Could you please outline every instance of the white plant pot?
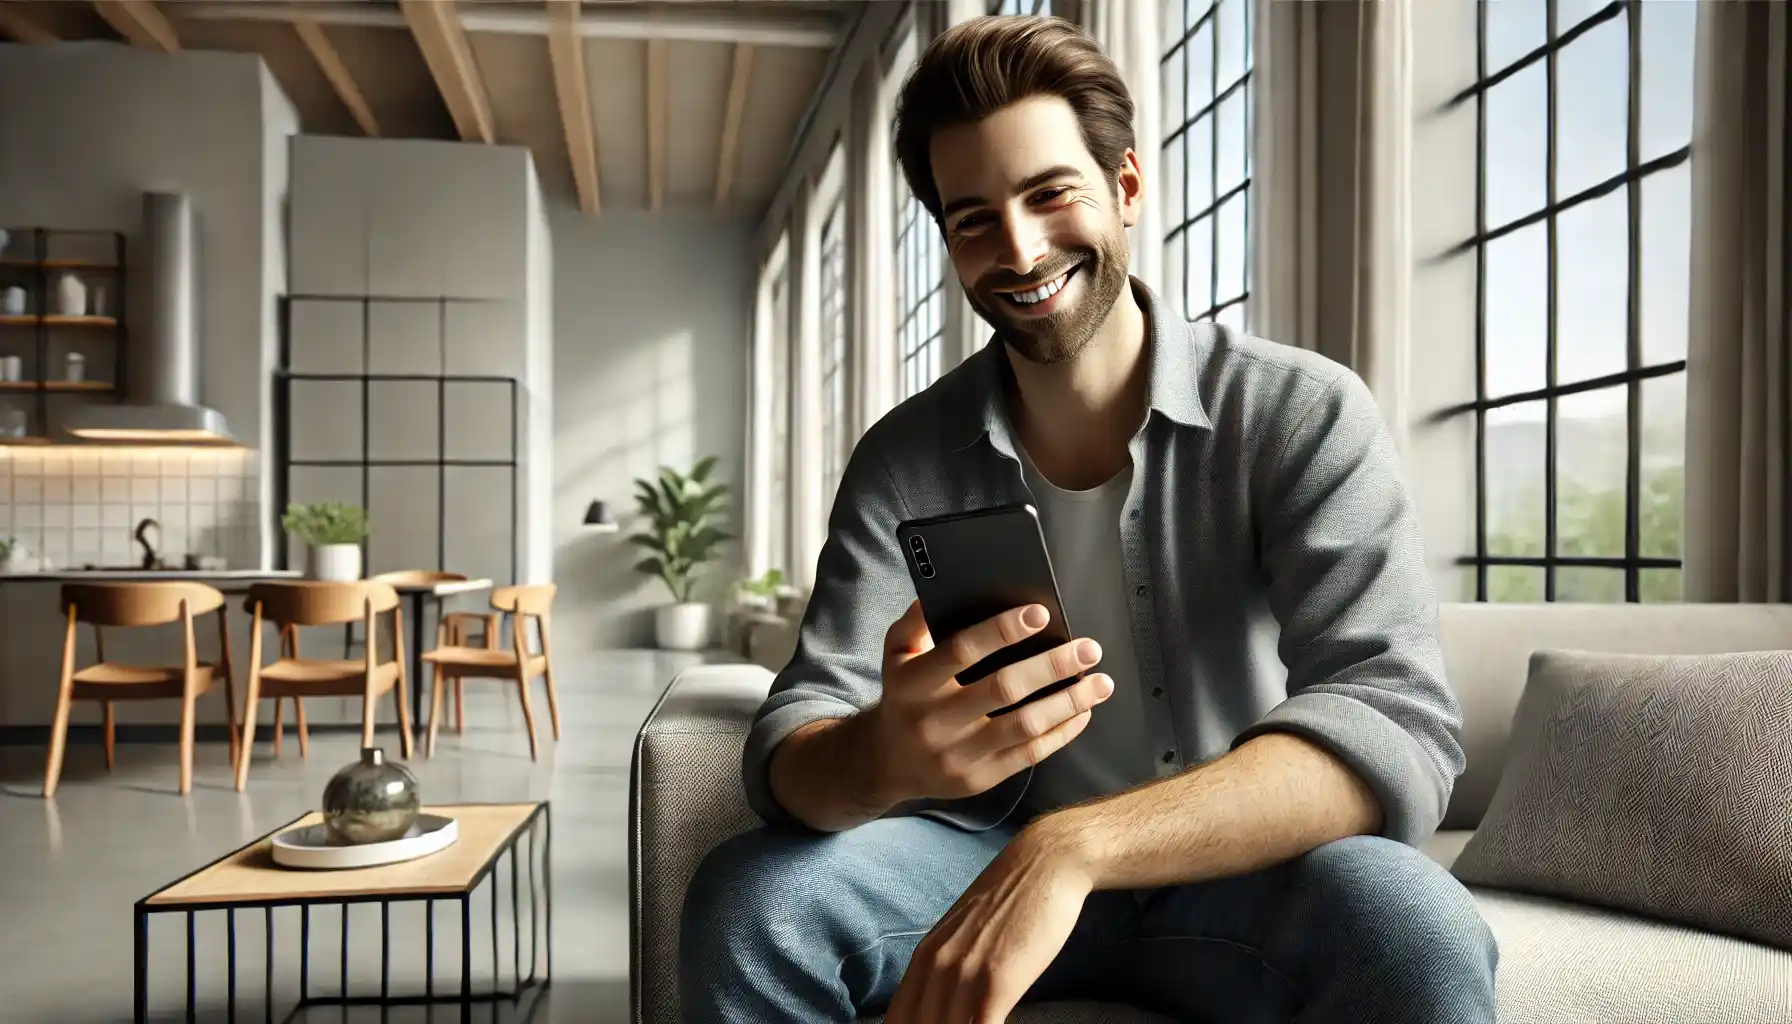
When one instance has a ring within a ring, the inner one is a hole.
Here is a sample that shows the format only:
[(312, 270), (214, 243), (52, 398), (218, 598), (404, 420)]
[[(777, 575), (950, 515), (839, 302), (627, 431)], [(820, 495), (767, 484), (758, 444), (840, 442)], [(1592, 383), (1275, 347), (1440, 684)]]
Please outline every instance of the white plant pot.
[(710, 605), (703, 603), (681, 603), (656, 608), (656, 640), (661, 648), (673, 650), (700, 650), (708, 645), (710, 630)]
[(361, 550), (358, 544), (332, 544), (308, 547), (306, 577), (311, 580), (345, 582), (355, 581), (361, 579)]

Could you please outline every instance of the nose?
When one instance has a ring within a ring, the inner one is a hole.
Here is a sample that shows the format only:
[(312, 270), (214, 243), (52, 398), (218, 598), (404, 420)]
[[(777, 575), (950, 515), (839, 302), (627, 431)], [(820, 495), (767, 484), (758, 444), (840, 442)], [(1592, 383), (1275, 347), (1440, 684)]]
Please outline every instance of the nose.
[(1050, 247), (1041, 219), (1026, 213), (1004, 215), (1000, 234), (1001, 250), (998, 256), (998, 263), (1004, 269), (1023, 276), (1029, 274), (1035, 265), (1049, 253)]

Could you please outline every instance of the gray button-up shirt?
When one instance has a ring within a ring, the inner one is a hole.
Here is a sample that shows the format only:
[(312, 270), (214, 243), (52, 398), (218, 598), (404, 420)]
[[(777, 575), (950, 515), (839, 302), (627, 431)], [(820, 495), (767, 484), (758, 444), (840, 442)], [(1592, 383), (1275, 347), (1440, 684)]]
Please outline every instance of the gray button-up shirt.
[[(1134, 279), (1148, 325), (1148, 416), (1129, 444), (1135, 470), (1121, 525), (1122, 550), (1148, 733), (1138, 739), (1158, 754), (1160, 774), (1205, 762), (1264, 732), (1286, 730), (1322, 744), (1354, 769), (1380, 799), (1386, 837), (1417, 846), (1435, 832), (1462, 764), (1459, 704), (1446, 683), (1437, 631), (1437, 606), (1408, 489), (1378, 408), (1358, 376), (1315, 353), (1252, 338), (1208, 322), (1188, 323)], [(998, 339), (874, 424), (852, 453), (832, 511), (812, 594), (793, 655), (755, 719), (742, 758), (748, 803), (768, 822), (792, 821), (769, 790), (768, 764), (776, 744), (804, 724), (870, 707), (880, 698), (883, 637), (915, 596), (895, 529), (902, 520), (1001, 504), (1034, 503), (1018, 460), (1004, 392), (1012, 372)], [(993, 826), (1017, 810), (1031, 776), (1029, 769), (975, 798), (902, 807), (974, 830)]]

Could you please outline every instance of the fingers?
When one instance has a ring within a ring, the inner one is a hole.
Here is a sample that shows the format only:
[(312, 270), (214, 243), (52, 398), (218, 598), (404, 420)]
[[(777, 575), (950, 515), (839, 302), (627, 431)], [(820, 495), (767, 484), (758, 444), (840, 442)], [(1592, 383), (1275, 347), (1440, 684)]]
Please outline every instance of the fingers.
[(1090, 711), (1113, 695), (1115, 684), (1111, 677), (1102, 673), (1091, 673), (1064, 690), (1032, 702), (1007, 714), (987, 722), (978, 738), (984, 755), (994, 755), (1041, 738), (1065, 723)]
[(911, 659), (933, 649), (934, 645), (918, 600), (910, 603), (904, 614), (895, 621), (886, 633), (885, 656), (901, 660)]
[(1006, 749), (993, 756), (989, 761), (991, 768), (1005, 778), (1029, 767), (1037, 765), (1075, 739), (1086, 728), (1092, 713), (1086, 710), (1055, 726), (1038, 736)]
[(1049, 613), (1040, 605), (1029, 605), (1008, 610), (965, 629), (929, 652), (925, 671), (939, 674), (941, 678), (954, 676), (983, 660), (987, 656), (1037, 633), (1049, 623)]
[(1077, 677), (1100, 661), (1102, 652), (1099, 644), (1092, 639), (1082, 638), (1056, 647), (1008, 666), (966, 687), (958, 698), (963, 712), (972, 716), (984, 716), (1024, 700), (1039, 690), (1063, 680)]

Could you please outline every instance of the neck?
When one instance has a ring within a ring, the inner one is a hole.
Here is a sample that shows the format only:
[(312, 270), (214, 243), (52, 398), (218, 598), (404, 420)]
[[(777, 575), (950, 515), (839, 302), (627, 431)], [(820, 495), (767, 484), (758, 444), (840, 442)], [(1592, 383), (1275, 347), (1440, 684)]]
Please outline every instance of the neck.
[(1143, 419), (1147, 395), (1146, 317), (1129, 283), (1122, 291), (1107, 319), (1075, 358), (1049, 366), (1033, 363), (1006, 349), (1017, 389), (1011, 406), (1018, 437), (1037, 468), (1052, 484), (1069, 489), (1087, 489), (1106, 481), (1123, 468), (1129, 456), (1128, 445)]

